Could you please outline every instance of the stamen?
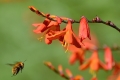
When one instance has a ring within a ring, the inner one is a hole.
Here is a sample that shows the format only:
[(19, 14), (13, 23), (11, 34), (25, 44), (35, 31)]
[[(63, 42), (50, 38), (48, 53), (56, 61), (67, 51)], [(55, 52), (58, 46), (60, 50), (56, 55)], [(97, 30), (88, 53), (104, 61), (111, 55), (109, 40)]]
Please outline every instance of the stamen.
[(41, 43), (43, 39), (44, 38), (47, 31), (48, 30), (44, 31), (43, 34), (42, 32), (39, 38), (37, 38)]
[(67, 42), (66, 49), (65, 53), (67, 53), (69, 45)]
[(92, 73), (93, 77), (96, 77), (96, 72), (90, 69), (89, 71), (91, 75)]
[(42, 42), (43, 36), (39, 37), (41, 38), (38, 38), (39, 41)]
[(65, 53), (67, 53), (69, 45), (69, 44), (64, 41), (66, 40), (63, 40), (63, 44), (62, 45), (65, 49), (66, 47)]
[(64, 39), (62, 45), (64, 48), (65, 41)]
[(63, 47), (65, 47), (65, 49), (67, 45), (66, 41)]

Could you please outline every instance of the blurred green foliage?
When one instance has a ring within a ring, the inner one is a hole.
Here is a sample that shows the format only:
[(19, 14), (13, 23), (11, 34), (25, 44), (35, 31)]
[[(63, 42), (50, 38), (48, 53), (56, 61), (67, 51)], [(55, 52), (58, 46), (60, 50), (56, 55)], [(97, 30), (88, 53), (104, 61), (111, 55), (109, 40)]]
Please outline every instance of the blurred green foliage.
[[(0, 80), (65, 80), (50, 70), (45, 66), (43, 64), (44, 61), (51, 61), (55, 66), (56, 67), (60, 64), (62, 65), (64, 69), (68, 68), (72, 71), (74, 75), (80, 74), (84, 76), (85, 80), (90, 80), (91, 76), (88, 70), (84, 71), (79, 71), (78, 69), (79, 65), (76, 61), (76, 64), (71, 66), (70, 64), (69, 66), (68, 60), (70, 55), (69, 54), (65, 54), (63, 49), (59, 43), (55, 42), (51, 45), (46, 45), (43, 40), (43, 42), (39, 42), (37, 39), (38, 35), (37, 37), (32, 31), (34, 28), (33, 29), (32, 23), (36, 23), (44, 21), (43, 20), (43, 18), (37, 15), (29, 10), (28, 6), (34, 6), (42, 12), (54, 14), (60, 16), (64, 16), (79, 20), (81, 16), (85, 16), (90, 20), (92, 20), (96, 15), (98, 16), (105, 21), (110, 20), (113, 22), (120, 28), (120, 18), (119, 20), (120, 9), (119, 0), (67, 0), (0, 0), (0, 66)], [(93, 33), (95, 33), (99, 41), (100, 46), (106, 44), (110, 46), (114, 44), (120, 45), (120, 36), (119, 32), (112, 28), (108, 26), (101, 24), (90, 24), (90, 28)], [(26, 58), (27, 60), (25, 63), (25, 67), (22, 74), (20, 73), (16, 76), (15, 77), (11, 77), (12, 73), (11, 72), (11, 68), (13, 68), (6, 65), (8, 63), (13, 63), (16, 61), (24, 61)], [(110, 75), (110, 71), (106, 72), (102, 70), (99, 71), (98, 76), (99, 80), (106, 80), (107, 76)], [(120, 52), (116, 50), (113, 54), (116, 61), (119, 61)], [(77, 30), (79, 25), (80, 24), (74, 24), (74, 29)], [(100, 52), (100, 57), (103, 58), (103, 53), (105, 52)]]

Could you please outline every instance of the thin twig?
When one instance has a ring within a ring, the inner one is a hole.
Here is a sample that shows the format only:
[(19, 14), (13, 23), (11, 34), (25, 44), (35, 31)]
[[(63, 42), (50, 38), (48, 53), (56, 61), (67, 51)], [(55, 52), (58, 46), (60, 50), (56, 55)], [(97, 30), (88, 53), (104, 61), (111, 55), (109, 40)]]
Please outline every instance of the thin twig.
[[(120, 47), (116, 45), (114, 45), (111, 47), (108, 46), (109, 47), (111, 50), (112, 51), (120, 51)], [(104, 50), (105, 48), (106, 47), (108, 47), (106, 46), (108, 45), (104, 45), (103, 47), (100, 47), (96, 50)]]
[(69, 77), (63, 73), (63, 70), (61, 74), (61, 71), (58, 70), (54, 68), (54, 66), (50, 63), (52, 62), (44, 62), (44, 65), (51, 69), (52, 70), (56, 73), (59, 74), (59, 75), (67, 80), (83, 80), (83, 78), (70, 77)]
[[(113, 22), (110, 21), (103, 21), (103, 20), (101, 20), (98, 16), (97, 17), (93, 18), (93, 20), (88, 20), (89, 23), (101, 23), (109, 26), (113, 28), (120, 32), (120, 28), (118, 28)], [(34, 7), (32, 6), (29, 6), (29, 8), (32, 11), (41, 16), (47, 18), (54, 21), (57, 21), (54, 19), (55, 17), (58, 17), (54, 15), (51, 15), (49, 14), (49, 17), (48, 14), (45, 14), (41, 12)], [(62, 18), (62, 21), (63, 23), (67, 23), (67, 21), (68, 19), (72, 20), (72, 23), (80, 23), (80, 21), (77, 21), (69, 18), (71, 18), (59, 17)], [(54, 17), (54, 18), (53, 17)]]
[[(44, 66), (45, 65), (56, 73), (60, 75), (60, 74), (58, 70), (54, 68), (54, 66), (49, 62), (44, 62)], [(67, 76), (63, 74), (62, 76), (61, 74), (61, 76), (67, 80), (69, 80), (69, 76), (68, 78)]]
[(98, 47), (91, 49), (93, 48), (89, 49), (86, 50), (90, 51), (88, 50), (94, 50), (92, 51), (96, 50), (100, 51), (104, 51), (106, 47), (108, 47), (112, 50), (110, 51), (120, 51), (120, 46), (114, 45), (110, 47), (106, 45), (102, 46), (104, 47)]

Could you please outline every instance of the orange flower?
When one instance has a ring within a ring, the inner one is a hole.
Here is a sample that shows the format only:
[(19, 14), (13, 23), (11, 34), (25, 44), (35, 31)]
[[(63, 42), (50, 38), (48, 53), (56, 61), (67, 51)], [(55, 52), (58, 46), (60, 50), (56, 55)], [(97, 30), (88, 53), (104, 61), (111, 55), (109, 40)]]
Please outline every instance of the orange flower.
[(66, 71), (66, 73), (70, 80), (73, 80), (74, 76), (73, 78), (72, 72), (68, 69), (64, 70)]
[(36, 33), (41, 33), (45, 31), (47, 28), (47, 27), (51, 21), (52, 20), (50, 20), (46, 18), (43, 22), (44, 23), (39, 23), (31, 24), (36, 27), (38, 27), (34, 30), (32, 31)]
[(64, 76), (64, 74), (63, 70), (62, 65), (59, 65), (58, 67), (58, 71), (61, 76)]
[(69, 62), (70, 64), (74, 64), (75, 61), (78, 60), (80, 64), (84, 64), (83, 63), (85, 59), (85, 54), (86, 50), (81, 48), (78, 48), (73, 45), (70, 45), (68, 49), (68, 50), (72, 52), (71, 57), (70, 55)]
[(97, 77), (93, 77), (91, 80), (98, 80)]
[(114, 67), (113, 68), (113, 75), (115, 75), (119, 74), (120, 70), (120, 63), (115, 63)]
[(54, 40), (59, 39), (63, 40), (63, 36), (65, 35), (66, 31), (62, 30), (60, 31), (55, 31), (54, 34), (47, 36), (46, 38), (50, 40)]
[(60, 31), (60, 26), (58, 22), (53, 21), (52, 20), (48, 26), (47, 25), (48, 28), (45, 33), (45, 40), (46, 44), (51, 44), (52, 42), (53, 41), (47, 38), (50, 36), (56, 34), (56, 32)]
[(80, 75), (76, 75), (75, 77), (73, 76), (71, 71), (68, 69), (66, 69), (66, 73), (69, 78), (69, 80), (84, 80), (84, 78)]
[(116, 80), (120, 80), (120, 74), (118, 75)]
[(109, 76), (107, 80), (120, 80), (120, 75), (118, 71), (118, 74), (112, 75)]
[(81, 42), (88, 37), (90, 39), (91, 39), (89, 26), (88, 23), (87, 19), (83, 16), (82, 16), (80, 21), (79, 32), (79, 37)]
[(81, 48), (81, 44), (78, 37), (75, 35), (72, 29), (72, 21), (70, 20), (68, 20), (68, 22), (65, 29), (64, 29), (60, 31), (56, 31), (55, 34), (48, 36), (46, 37), (50, 40), (60, 39), (58, 40), (60, 40), (63, 46), (63, 47), (67, 48), (68, 51), (69, 44), (76, 46), (77, 48)]
[(84, 78), (80, 75), (76, 75), (78, 76), (75, 76), (73, 80), (84, 80)]
[(92, 40), (87, 39), (83, 41), (84, 45), (82, 46), (81, 44), (81, 48), (77, 48), (77, 47), (73, 45), (69, 45), (68, 50), (73, 53), (70, 55), (69, 62), (70, 64), (74, 64), (74, 62), (78, 60), (80, 64), (84, 64), (83, 63), (85, 60), (85, 56), (86, 50), (96, 50), (97, 48), (96, 44), (97, 46), (97, 41), (95, 37), (95, 36), (92, 35)]
[(115, 64), (112, 54), (112, 52), (110, 48), (109, 47), (105, 47), (105, 55), (104, 56), (106, 64), (109, 70), (113, 69), (112, 68)]
[(90, 67), (90, 69), (94, 72), (98, 71), (100, 68), (105, 69), (103, 70), (108, 70), (107, 66), (100, 61), (98, 56), (98, 52), (99, 51), (95, 50), (92, 55), (91, 57), (87, 62), (87, 63), (81, 65), (80, 68), (82, 70), (86, 69), (86, 68)]
[(63, 43), (64, 47), (66, 47), (68, 50), (69, 44), (76, 46), (77, 48), (81, 48), (81, 42), (80, 42), (78, 37), (77, 37), (73, 31), (72, 26), (72, 21), (70, 20), (68, 20), (68, 24), (66, 26), (66, 31), (65, 29), (66, 33), (64, 36), (64, 40), (63, 41), (64, 45)]
[[(119, 73), (120, 73), (120, 63), (119, 62), (115, 62), (115, 65), (113, 66), (113, 71), (112, 74), (108, 77), (108, 80), (119, 80), (120, 77), (117, 76), (120, 76)], [(117, 77), (118, 77), (118, 78)], [(117, 79), (116, 78), (117, 78)]]
[(88, 39), (88, 38), (83, 41), (84, 46), (81, 47), (87, 50), (92, 50), (92, 51), (97, 49), (98, 43), (97, 37), (92, 33), (91, 36), (91, 40)]
[[(42, 33), (43, 35), (43, 36), (39, 38), (40, 41), (43, 37), (44, 35), (45, 37), (45, 43), (47, 44), (51, 44), (52, 42), (53, 41), (47, 38), (50, 36), (56, 34), (56, 32), (60, 31), (60, 22), (61, 19), (58, 20), (59, 22), (55, 21), (50, 21), (49, 19), (45, 19), (43, 23), (38, 24), (34, 24), (35, 27), (36, 25), (37, 29), (33, 31), (36, 33)], [(56, 18), (57, 18), (57, 17), (56, 16)], [(38, 27), (37, 28), (37, 26), (38, 26)]]

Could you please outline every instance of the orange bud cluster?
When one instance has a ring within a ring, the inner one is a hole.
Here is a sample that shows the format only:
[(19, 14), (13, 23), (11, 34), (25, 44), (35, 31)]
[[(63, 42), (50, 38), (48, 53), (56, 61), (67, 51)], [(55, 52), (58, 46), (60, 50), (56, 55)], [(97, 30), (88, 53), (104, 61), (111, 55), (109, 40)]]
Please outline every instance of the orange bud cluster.
[(65, 70), (66, 74), (65, 76), (63, 69), (61, 65), (58, 66), (58, 69), (54, 68), (52, 67), (54, 67), (51, 62), (44, 62), (44, 64), (56, 73), (60, 75), (62, 77), (68, 80), (84, 80), (82, 76), (80, 75), (73, 76), (71, 71), (68, 69)]

